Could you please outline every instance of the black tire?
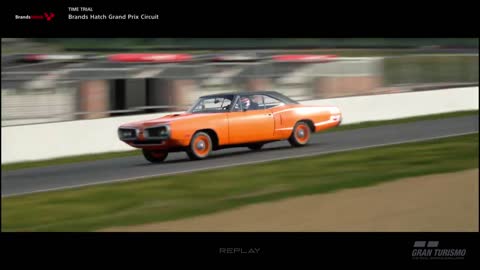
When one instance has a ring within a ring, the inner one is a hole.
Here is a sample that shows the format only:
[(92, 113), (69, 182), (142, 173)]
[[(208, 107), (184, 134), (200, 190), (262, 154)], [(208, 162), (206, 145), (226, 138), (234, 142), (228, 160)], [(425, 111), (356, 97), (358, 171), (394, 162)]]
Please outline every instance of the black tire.
[(295, 147), (300, 147), (305, 145), (309, 142), (311, 135), (311, 131), (310, 127), (307, 122), (301, 121), (295, 125), (291, 135), (288, 140), (291, 145)]
[(213, 146), (211, 138), (208, 133), (202, 132), (199, 132), (195, 133), (191, 140), (190, 144), (186, 152), (188, 156), (191, 160), (198, 160), (207, 158), (211, 152)]
[(257, 144), (252, 144), (248, 146), (249, 149), (255, 151), (256, 151), (260, 150), (263, 146), (265, 144), (261, 143), (255, 143)]
[(168, 152), (167, 151), (159, 150), (150, 150), (142, 149), (142, 152), (146, 160), (147, 159), (149, 162), (154, 163), (160, 163), (164, 161), (167, 157), (168, 156)]

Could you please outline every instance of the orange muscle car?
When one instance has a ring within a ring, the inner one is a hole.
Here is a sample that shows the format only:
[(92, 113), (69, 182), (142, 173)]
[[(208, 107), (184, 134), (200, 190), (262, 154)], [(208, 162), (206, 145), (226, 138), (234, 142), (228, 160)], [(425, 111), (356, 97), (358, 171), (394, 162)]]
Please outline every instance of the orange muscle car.
[(265, 143), (282, 140), (288, 140), (292, 146), (302, 146), (308, 143), (312, 133), (338, 126), (342, 119), (341, 111), (336, 107), (303, 105), (279, 93), (272, 91), (264, 91), (262, 92), (224, 93), (200, 97), (190, 109), (184, 113), (167, 115), (156, 119), (125, 124), (119, 127), (118, 132), (119, 139), (131, 146), (137, 148), (141, 148), (146, 159), (154, 163), (164, 161), (169, 152), (185, 151), (191, 159), (205, 159), (212, 151), (230, 147), (248, 147), (253, 150), (260, 150)]

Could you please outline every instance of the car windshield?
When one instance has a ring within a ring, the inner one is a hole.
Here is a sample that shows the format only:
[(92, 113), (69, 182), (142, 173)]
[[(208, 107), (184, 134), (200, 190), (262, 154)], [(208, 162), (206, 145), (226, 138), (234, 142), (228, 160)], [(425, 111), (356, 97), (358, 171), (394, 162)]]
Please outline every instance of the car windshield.
[(220, 95), (218, 96), (212, 96), (202, 97), (198, 99), (195, 103), (188, 111), (190, 113), (211, 113), (226, 112), (230, 110), (231, 105), (233, 101), (234, 95)]

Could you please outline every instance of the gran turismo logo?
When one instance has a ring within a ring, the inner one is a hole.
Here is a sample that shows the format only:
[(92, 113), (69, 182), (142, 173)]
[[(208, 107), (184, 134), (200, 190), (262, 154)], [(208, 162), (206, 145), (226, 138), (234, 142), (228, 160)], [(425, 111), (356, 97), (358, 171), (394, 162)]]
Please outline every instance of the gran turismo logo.
[(451, 260), (455, 260), (464, 259), (466, 253), (466, 249), (446, 248), (440, 248), (439, 241), (415, 241), (413, 247), (412, 255), (412, 259), (421, 260), (440, 260), (444, 259)]

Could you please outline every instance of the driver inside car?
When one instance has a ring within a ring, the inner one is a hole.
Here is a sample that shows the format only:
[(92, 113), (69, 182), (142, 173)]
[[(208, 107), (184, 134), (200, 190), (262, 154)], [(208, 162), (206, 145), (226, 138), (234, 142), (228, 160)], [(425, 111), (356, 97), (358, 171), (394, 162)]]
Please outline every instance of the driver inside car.
[(242, 106), (242, 108), (245, 110), (249, 110), (250, 108), (250, 106), (251, 102), (249, 97), (243, 97), (240, 99)]
[(249, 110), (256, 110), (261, 109), (259, 104), (263, 103), (262, 102), (262, 97), (258, 95), (254, 95), (252, 98), (250, 108), (249, 106)]
[(247, 97), (242, 97), (241, 100), (243, 109), (248, 110), (256, 110), (260, 109), (260, 107), (259, 103), (261, 103), (261, 97), (257, 95), (253, 96), (251, 97), (253, 98)]

